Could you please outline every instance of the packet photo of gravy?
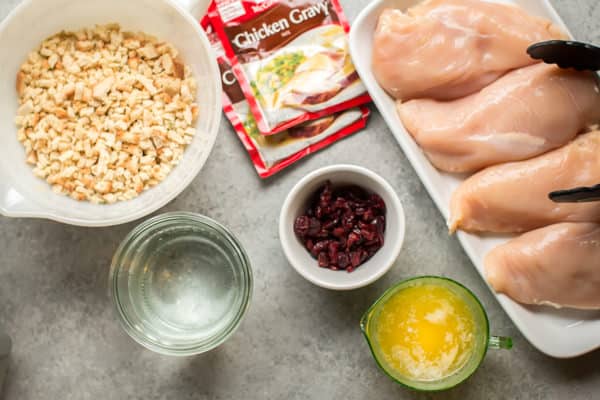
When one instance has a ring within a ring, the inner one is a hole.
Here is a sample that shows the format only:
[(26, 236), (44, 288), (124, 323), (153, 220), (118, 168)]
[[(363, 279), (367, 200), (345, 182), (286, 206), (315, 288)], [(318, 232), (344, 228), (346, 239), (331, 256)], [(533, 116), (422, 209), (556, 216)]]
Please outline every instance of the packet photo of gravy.
[(223, 108), (226, 115), (249, 154), (260, 177), (265, 178), (270, 176), (308, 155), (337, 141), (365, 127), (369, 114), (369, 110), (366, 106), (353, 108), (326, 116), (294, 126), (285, 131), (269, 136), (262, 136), (257, 128), (256, 122), (240, 86), (233, 73), (230, 63), (224, 54), (223, 48), (210, 23), (206, 16), (200, 23), (207, 33), (210, 41), (216, 54), (222, 78), (223, 90)]
[(209, 11), (211, 22), (220, 40), (256, 122), (256, 126), (262, 135), (271, 135), (302, 123), (367, 103), (370, 98), (353, 65), (348, 49), (347, 33), (350, 27), (337, 0), (215, 0)]

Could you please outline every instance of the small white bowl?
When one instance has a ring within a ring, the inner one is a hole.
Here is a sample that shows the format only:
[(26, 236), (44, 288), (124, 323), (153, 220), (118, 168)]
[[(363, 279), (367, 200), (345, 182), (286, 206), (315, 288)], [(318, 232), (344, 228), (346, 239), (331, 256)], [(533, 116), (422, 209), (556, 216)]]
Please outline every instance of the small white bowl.
[[(108, 226), (128, 222), (148, 215), (171, 201), (189, 185), (203, 167), (215, 142), (221, 117), (221, 80), (215, 56), (207, 37), (197, 21), (187, 12), (171, 0), (24, 0), (0, 25), (0, 48), (2, 52), (2, 62), (0, 66), (0, 214), (11, 217), (33, 217), (49, 219), (69, 224), (85, 226)], [(14, 121), (18, 105), (15, 83), (17, 72), (29, 53), (38, 47), (45, 38), (62, 30), (74, 30), (114, 22), (120, 24), (124, 31), (142, 31), (172, 43), (179, 51), (184, 62), (190, 67), (199, 87), (196, 101), (201, 112), (196, 124), (197, 134), (185, 152), (183, 158), (163, 182), (132, 200), (108, 205), (102, 205), (76, 201), (64, 195), (55, 194), (48, 183), (34, 175), (31, 166), (27, 164), (23, 145), (17, 139), (17, 130)], [(197, 3), (200, 9), (205, 1)]]
[[(352, 165), (333, 165), (316, 170), (299, 181), (288, 195), (282, 207), (279, 223), (279, 235), (284, 252), (290, 263), (299, 274), (309, 281), (324, 288), (336, 290), (350, 290), (365, 286), (373, 282), (385, 274), (392, 266), (399, 254), (403, 243), (405, 231), (405, 218), (402, 205), (393, 188), (382, 177), (363, 167)], [(380, 195), (386, 204), (386, 228), (383, 247), (367, 261), (351, 273), (344, 271), (335, 271), (320, 267), (295, 234), (293, 228), (295, 219), (304, 213), (312, 196), (328, 179), (335, 186), (351, 184), (360, 186), (370, 192)]]

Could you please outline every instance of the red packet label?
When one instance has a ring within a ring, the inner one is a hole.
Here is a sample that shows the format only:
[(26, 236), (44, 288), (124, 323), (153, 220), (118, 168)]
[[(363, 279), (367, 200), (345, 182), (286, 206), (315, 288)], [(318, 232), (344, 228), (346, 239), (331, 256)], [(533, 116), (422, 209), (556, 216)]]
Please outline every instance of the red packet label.
[(257, 127), (256, 121), (244, 94), (232, 70), (228, 59), (224, 56), (222, 46), (206, 17), (201, 23), (207, 33), (216, 53), (222, 79), (223, 91), (223, 108), (225, 113), (250, 156), (259, 176), (264, 178), (272, 175), (304, 157), (341, 139), (365, 127), (369, 112), (367, 107), (353, 108), (306, 122), (276, 134), (267, 136), (261, 135)]
[(370, 98), (355, 69), (348, 51), (347, 33), (350, 28), (337, 0), (215, 0), (211, 8), (211, 21), (242, 89), (261, 135), (269, 135), (282, 131), (298, 124), (369, 102)]

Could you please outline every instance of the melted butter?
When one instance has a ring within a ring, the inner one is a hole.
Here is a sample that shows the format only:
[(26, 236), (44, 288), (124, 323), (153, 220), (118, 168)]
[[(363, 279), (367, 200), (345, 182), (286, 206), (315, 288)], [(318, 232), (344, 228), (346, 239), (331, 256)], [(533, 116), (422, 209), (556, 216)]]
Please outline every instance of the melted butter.
[(404, 289), (393, 295), (382, 307), (374, 326), (376, 339), (387, 364), (402, 375), (413, 380), (438, 380), (450, 375), (462, 367), (469, 358), (473, 350), (475, 327), (473, 315), (467, 304), (456, 294), (443, 286), (433, 285), (422, 285)]

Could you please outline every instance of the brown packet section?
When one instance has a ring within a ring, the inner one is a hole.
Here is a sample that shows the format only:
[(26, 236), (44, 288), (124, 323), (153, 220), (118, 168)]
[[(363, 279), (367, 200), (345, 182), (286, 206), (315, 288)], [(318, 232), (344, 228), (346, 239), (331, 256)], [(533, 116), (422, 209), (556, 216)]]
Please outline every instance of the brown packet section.
[(261, 134), (270, 135), (302, 123), (369, 102), (370, 98), (353, 65), (348, 50), (347, 34), (349, 27), (338, 0), (214, 0), (209, 10), (209, 16), (223, 47)]
[(209, 20), (206, 16), (201, 22), (217, 55), (217, 59), (221, 73), (223, 88), (223, 109), (244, 146), (248, 152), (259, 176), (265, 179), (308, 155), (317, 151), (365, 127), (369, 114), (368, 107), (354, 108), (304, 123), (274, 135), (264, 136), (260, 134), (243, 92), (232, 71), (231, 66), (223, 51), (220, 41), (214, 33)]

